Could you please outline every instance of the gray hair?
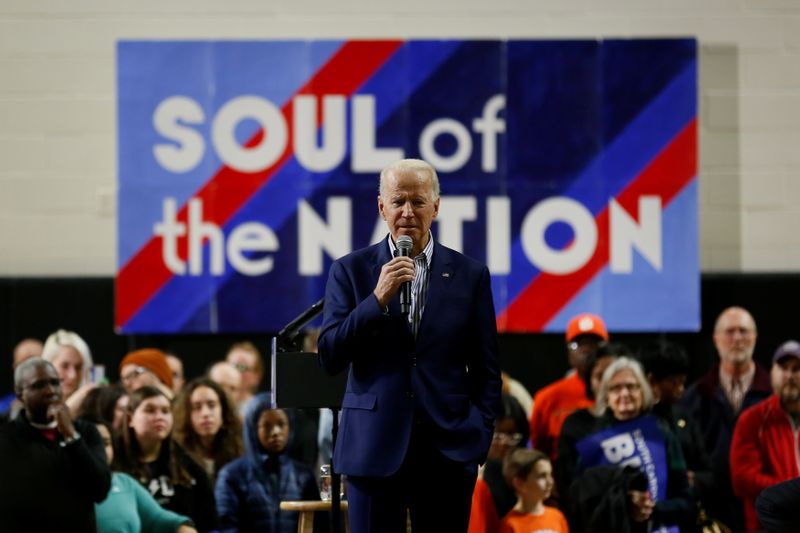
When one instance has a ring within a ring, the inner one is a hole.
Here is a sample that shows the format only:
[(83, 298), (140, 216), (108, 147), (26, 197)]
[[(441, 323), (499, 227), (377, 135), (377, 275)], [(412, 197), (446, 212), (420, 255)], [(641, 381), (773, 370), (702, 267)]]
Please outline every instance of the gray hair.
[(385, 183), (391, 174), (400, 171), (412, 171), (418, 173), (427, 173), (428, 177), (430, 175), (434, 201), (440, 197), (440, 187), (438, 175), (434, 167), (425, 161), (418, 159), (403, 159), (394, 162), (385, 167), (381, 172), (380, 176), (379, 191), (380, 196), (385, 198)]
[(652, 409), (653, 403), (653, 395), (651, 387), (644, 374), (641, 364), (637, 361), (628, 357), (620, 357), (613, 362), (604, 372), (601, 381), (595, 407), (595, 413), (599, 415), (605, 412), (608, 407), (608, 392), (610, 380), (619, 372), (626, 369), (631, 371), (638, 382), (643, 395), (642, 412), (646, 412)]
[(23, 380), (31, 370), (41, 367), (49, 367), (55, 372), (57, 372), (50, 362), (40, 358), (32, 358), (23, 362), (14, 369), (14, 386), (15, 392), (19, 393), (22, 387), (22, 382)]
[(61, 347), (71, 347), (79, 353), (83, 361), (82, 373), (78, 388), (89, 382), (90, 378), (90, 370), (93, 365), (93, 362), (90, 350), (86, 342), (75, 332), (62, 329), (59, 329), (47, 338), (43, 347), (41, 357), (52, 364), (58, 354)]

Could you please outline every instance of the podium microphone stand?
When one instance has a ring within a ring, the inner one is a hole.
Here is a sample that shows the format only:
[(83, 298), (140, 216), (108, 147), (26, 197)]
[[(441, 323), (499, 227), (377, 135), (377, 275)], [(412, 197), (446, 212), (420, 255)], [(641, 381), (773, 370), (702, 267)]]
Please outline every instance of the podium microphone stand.
[[(303, 327), (323, 311), (324, 299), (321, 299), (288, 324), (272, 339), (271, 350), (271, 402), (273, 408), (329, 408), (333, 415), (332, 437), (334, 448), (338, 429), (338, 414), (346, 386), (347, 374), (343, 372), (335, 376), (329, 376), (320, 366), (317, 354), (298, 351), (294, 341)], [(331, 457), (331, 522), (333, 533), (340, 533), (341, 525), (341, 476), (337, 473)]]

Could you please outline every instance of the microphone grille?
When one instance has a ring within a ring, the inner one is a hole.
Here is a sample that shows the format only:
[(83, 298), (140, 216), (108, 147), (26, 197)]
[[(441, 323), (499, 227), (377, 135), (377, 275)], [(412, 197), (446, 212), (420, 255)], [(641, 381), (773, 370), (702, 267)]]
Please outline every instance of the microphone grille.
[(402, 235), (397, 238), (396, 245), (398, 249), (407, 250), (411, 250), (413, 246), (413, 241), (410, 237), (406, 235)]

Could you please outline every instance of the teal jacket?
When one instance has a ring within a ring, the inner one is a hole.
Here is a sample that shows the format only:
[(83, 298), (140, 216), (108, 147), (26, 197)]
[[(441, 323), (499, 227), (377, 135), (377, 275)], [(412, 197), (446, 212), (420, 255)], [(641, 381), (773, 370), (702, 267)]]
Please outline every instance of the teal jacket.
[(188, 517), (180, 515), (162, 508), (142, 485), (127, 474), (120, 472), (113, 472), (112, 477), (111, 488), (107, 497), (103, 502), (95, 506), (97, 533), (135, 533), (139, 532), (162, 533), (174, 533), (180, 525), (193, 523)]

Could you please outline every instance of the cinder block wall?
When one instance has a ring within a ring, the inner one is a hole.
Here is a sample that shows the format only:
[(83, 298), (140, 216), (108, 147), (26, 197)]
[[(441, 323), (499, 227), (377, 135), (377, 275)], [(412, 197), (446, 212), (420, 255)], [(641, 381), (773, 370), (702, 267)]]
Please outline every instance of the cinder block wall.
[(115, 267), (116, 126), (115, 121), (115, 40), (122, 38), (182, 39), (359, 38), (577, 38), (695, 36), (700, 42), (700, 203), (701, 261), (704, 272), (794, 272), (800, 270), (800, 8), (798, 0), (408, 0), (401, 2), (381, 0), (226, 0), (143, 0), (135, 1), (81, 0), (1, 0), (0, 5), (0, 276), (114, 275)]

